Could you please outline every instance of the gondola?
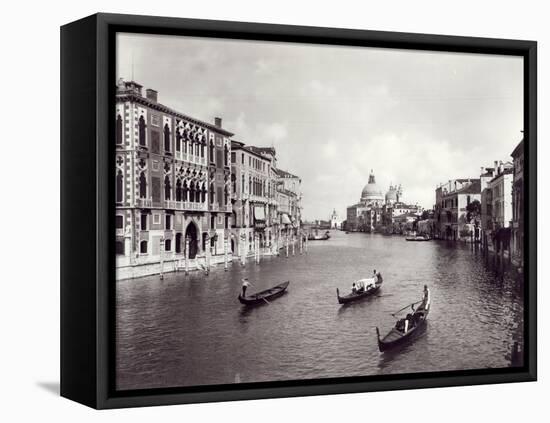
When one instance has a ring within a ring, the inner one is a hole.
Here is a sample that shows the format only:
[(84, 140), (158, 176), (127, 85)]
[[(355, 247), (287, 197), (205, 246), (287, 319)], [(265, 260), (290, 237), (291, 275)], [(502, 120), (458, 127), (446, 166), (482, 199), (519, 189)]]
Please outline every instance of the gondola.
[(431, 239), (430, 237), (426, 236), (412, 236), (410, 237), (406, 237), (406, 241), (430, 241)]
[(380, 352), (383, 352), (400, 345), (407, 340), (412, 338), (415, 333), (425, 326), (430, 308), (430, 304), (429, 300), (424, 299), (412, 314), (408, 315), (407, 331), (405, 333), (405, 319), (401, 319), (397, 321), (395, 326), (390, 331), (390, 332), (381, 339), (379, 328), (376, 326), (376, 331), (378, 340), (378, 344)]
[(269, 302), (267, 300), (273, 299), (283, 294), (286, 290), (289, 284), (289, 281), (287, 281), (278, 285), (263, 291), (250, 295), (244, 297), (240, 293), (238, 298), (241, 303), (245, 305), (252, 305), (265, 304)]
[[(372, 286), (371, 284), (370, 288), (367, 284), (367, 288), (364, 291), (347, 294), (349, 295), (340, 296), (338, 287), (336, 290), (338, 302), (340, 304), (344, 304), (358, 300), (362, 298), (367, 297), (374, 294), (379, 290), (383, 280), (382, 276), (378, 273), (378, 281)], [(363, 280), (364, 282), (369, 281), (369, 282), (372, 280)]]

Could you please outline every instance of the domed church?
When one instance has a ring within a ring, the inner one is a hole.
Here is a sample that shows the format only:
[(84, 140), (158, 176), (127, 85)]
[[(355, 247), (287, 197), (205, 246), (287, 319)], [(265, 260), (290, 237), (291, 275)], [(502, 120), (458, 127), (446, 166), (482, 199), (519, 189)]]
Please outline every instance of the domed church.
[(371, 170), (368, 182), (364, 187), (362, 191), (361, 196), (360, 203), (367, 205), (382, 205), (384, 201), (384, 196), (381, 189), (376, 183), (375, 176), (372, 169)]

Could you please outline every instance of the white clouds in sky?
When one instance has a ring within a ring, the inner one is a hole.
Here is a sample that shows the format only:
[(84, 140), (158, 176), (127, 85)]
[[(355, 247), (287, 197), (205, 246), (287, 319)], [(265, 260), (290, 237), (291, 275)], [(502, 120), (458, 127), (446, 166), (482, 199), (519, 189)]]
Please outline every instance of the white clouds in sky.
[(307, 219), (327, 218), (333, 207), (344, 216), (346, 206), (357, 202), (371, 168), (375, 171), (377, 181), (385, 192), (391, 182), (403, 184), (405, 200), (429, 207), (433, 206), (435, 186), (439, 183), (457, 177), (479, 177), (479, 167), (507, 157), (520, 140), (523, 127), (523, 84), (522, 59), (517, 57), (396, 50), (164, 36), (120, 34), (118, 38), (117, 72), (119, 77), (132, 78), (132, 60), (134, 79), (147, 87), (158, 89), (160, 102), (202, 120), (213, 121), (214, 116), (222, 116), (225, 128), (235, 133), (235, 138), (249, 144), (276, 147), (280, 167), (302, 177), (304, 214)]

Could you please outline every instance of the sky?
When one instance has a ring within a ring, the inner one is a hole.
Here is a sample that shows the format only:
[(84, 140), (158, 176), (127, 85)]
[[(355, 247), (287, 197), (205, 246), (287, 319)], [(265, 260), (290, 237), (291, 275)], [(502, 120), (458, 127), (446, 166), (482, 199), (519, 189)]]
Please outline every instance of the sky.
[(119, 34), (117, 38), (117, 78), (133, 79), (147, 88), (157, 89), (159, 102), (184, 114), (213, 123), (215, 115), (223, 118), (223, 128), (235, 134), (235, 139), (250, 145), (276, 147), (278, 167), (302, 177), (303, 215), (306, 220), (327, 219), (334, 208), (344, 219), (347, 206), (357, 203), (372, 169), (384, 194), (392, 183), (403, 187), (403, 201), (432, 209), (437, 185), (455, 178), (478, 178), (481, 166), (491, 166), (495, 160), (510, 161), (510, 154), (522, 138), (523, 122), (523, 63), (521, 57), (372, 48), (137, 34)]

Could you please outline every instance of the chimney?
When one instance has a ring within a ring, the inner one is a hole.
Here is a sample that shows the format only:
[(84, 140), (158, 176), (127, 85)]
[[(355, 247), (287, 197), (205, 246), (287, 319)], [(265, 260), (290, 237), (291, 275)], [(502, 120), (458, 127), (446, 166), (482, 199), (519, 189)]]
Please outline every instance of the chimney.
[(498, 161), (494, 161), (494, 169), (497, 170), (498, 168)]
[(220, 117), (215, 117), (214, 120), (214, 125), (219, 128), (222, 128), (222, 118)]
[(158, 96), (158, 92), (155, 90), (149, 88), (147, 89), (146, 90), (146, 98), (155, 103), (157, 103)]

